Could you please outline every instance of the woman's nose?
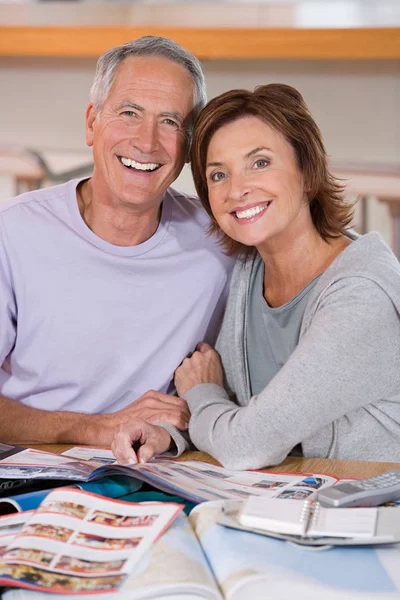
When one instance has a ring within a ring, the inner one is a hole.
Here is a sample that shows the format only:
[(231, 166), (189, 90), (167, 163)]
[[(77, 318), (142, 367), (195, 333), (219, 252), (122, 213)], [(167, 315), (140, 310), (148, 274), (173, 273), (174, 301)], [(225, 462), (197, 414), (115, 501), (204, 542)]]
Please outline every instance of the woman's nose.
[(230, 187), (229, 194), (231, 199), (239, 203), (247, 200), (252, 191), (252, 187), (246, 177), (241, 174), (236, 175), (232, 175), (230, 179)]

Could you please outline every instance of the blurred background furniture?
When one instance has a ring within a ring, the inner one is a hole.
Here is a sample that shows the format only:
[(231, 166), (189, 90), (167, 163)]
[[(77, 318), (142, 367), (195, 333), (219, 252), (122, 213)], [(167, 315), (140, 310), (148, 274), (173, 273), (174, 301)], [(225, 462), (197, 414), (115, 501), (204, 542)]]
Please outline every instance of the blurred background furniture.
[[(93, 169), (93, 164), (82, 158), (71, 153), (59, 152), (58, 160), (53, 155), (52, 162), (47, 158), (45, 154), (37, 150), (25, 148), (0, 148), (0, 175), (11, 177), (13, 189), (13, 195), (17, 195), (24, 192), (40, 188), (46, 185), (54, 185), (65, 182), (71, 179), (90, 175)], [(56, 169), (51, 163), (59, 165)]]
[(357, 163), (353, 164), (331, 165), (335, 176), (341, 179), (346, 187), (346, 193), (358, 198), (359, 206), (358, 229), (359, 233), (365, 233), (373, 228), (369, 220), (369, 213), (368, 206), (370, 198), (374, 197), (385, 204), (389, 211), (391, 223), (391, 246), (396, 255), (400, 260), (400, 165), (392, 164)]

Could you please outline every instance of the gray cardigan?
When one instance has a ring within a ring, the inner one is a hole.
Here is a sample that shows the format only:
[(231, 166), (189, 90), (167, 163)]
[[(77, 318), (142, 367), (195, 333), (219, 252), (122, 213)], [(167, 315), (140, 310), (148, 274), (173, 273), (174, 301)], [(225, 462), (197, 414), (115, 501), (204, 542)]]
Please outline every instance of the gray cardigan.
[(251, 397), (246, 357), (246, 311), (251, 273), (261, 259), (258, 255), (245, 261), (239, 259), (234, 269), (227, 308), (217, 345), (223, 364), (226, 380), (226, 390), (214, 384), (200, 384), (184, 394), (192, 414), (189, 431), (191, 439), (198, 449), (208, 452), (230, 469), (253, 469), (281, 463), (296, 444), (301, 443), (304, 456), (400, 462), (400, 267), (396, 258), (377, 233), (370, 233), (356, 240), (339, 255), (322, 275), (310, 294), (303, 320), (298, 345), (287, 362), (259, 395)]

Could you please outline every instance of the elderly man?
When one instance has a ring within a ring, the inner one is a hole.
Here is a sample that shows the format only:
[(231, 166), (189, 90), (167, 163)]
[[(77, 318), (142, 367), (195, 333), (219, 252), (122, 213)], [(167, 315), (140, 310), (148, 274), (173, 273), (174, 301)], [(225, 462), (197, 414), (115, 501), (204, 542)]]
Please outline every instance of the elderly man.
[(190, 414), (184, 401), (171, 395), (174, 370), (200, 339), (213, 339), (222, 313), (231, 262), (207, 234), (208, 220), (196, 200), (170, 189), (187, 159), (192, 123), (205, 102), (205, 86), (200, 64), (192, 55), (171, 40), (149, 36), (112, 49), (100, 57), (86, 113), (86, 142), (93, 148), (94, 172), (90, 180), (73, 180), (59, 186), (28, 193), (0, 204), (0, 376), (1, 442), (109, 444), (122, 423), (136, 418), (164, 425), (181, 452), (184, 439), (174, 428), (186, 429)]

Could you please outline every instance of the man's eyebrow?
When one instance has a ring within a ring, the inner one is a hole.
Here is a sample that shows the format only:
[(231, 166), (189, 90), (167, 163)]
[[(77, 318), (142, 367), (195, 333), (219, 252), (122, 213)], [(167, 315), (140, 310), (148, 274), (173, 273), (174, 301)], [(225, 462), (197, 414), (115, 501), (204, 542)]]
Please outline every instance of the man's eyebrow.
[(126, 108), (130, 108), (141, 112), (144, 112), (145, 109), (142, 107), (134, 103), (129, 101), (125, 101), (118, 105), (118, 109)]
[[(136, 110), (140, 112), (145, 112), (145, 108), (135, 103), (128, 101), (124, 101), (126, 102), (122, 102), (118, 107), (118, 111), (119, 110), (123, 108), (128, 108)], [(171, 118), (176, 120), (182, 125), (184, 124), (184, 120), (181, 114), (176, 112), (164, 112), (160, 113), (161, 118), (162, 117), (166, 117)]]

